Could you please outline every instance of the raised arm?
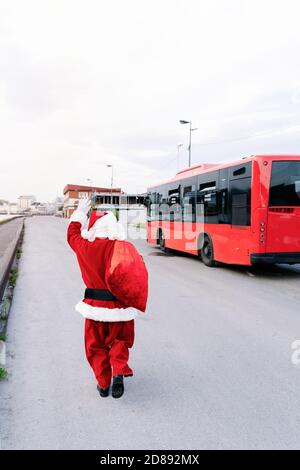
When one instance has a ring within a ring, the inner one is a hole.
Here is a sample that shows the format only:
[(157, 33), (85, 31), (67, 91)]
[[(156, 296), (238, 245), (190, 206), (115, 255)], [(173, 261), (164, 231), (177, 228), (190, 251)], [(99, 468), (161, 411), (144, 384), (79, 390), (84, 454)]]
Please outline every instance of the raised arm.
[(83, 198), (85, 199), (80, 199), (78, 206), (71, 216), (70, 221), (67, 232), (67, 240), (72, 249), (76, 252), (77, 250), (85, 241), (81, 236), (81, 228), (85, 226), (87, 221), (87, 214), (89, 210), (91, 202), (88, 198)]

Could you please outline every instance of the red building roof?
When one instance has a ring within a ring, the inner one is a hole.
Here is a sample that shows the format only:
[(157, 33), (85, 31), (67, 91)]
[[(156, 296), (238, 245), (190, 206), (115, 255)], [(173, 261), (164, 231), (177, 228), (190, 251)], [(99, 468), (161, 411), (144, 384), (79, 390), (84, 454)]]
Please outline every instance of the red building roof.
[(121, 188), (110, 188), (98, 187), (92, 186), (78, 185), (67, 184), (63, 190), (63, 194), (65, 194), (69, 191), (93, 191), (91, 192), (97, 191), (95, 192), (109, 193), (113, 192), (114, 193), (122, 193)]

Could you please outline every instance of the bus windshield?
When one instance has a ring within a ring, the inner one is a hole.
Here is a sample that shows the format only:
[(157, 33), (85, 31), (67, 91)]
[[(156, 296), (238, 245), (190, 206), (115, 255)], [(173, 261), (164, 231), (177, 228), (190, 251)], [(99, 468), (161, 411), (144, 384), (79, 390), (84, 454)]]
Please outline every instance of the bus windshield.
[(271, 182), (270, 186), (269, 201), (269, 206), (300, 206), (300, 161), (273, 161), (272, 166)]

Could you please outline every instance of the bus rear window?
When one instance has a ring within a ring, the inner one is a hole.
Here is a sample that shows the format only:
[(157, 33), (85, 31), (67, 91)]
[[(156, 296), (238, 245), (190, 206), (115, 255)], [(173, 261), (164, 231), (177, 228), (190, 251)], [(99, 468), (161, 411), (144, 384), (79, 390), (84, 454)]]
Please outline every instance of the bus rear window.
[(269, 206), (300, 206), (300, 161), (272, 161), (272, 169), (269, 199)]

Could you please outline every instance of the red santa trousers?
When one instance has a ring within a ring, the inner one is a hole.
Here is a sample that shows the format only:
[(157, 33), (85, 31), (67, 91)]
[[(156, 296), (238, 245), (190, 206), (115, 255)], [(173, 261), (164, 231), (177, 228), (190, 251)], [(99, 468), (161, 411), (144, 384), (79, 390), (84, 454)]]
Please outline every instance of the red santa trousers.
[(119, 322), (104, 322), (85, 319), (85, 345), (86, 355), (89, 363), (101, 388), (107, 388), (111, 383), (112, 376), (119, 375), (132, 376), (134, 371), (128, 366), (129, 350), (133, 345), (134, 341), (134, 320)]

